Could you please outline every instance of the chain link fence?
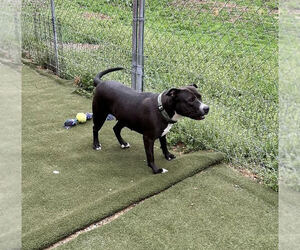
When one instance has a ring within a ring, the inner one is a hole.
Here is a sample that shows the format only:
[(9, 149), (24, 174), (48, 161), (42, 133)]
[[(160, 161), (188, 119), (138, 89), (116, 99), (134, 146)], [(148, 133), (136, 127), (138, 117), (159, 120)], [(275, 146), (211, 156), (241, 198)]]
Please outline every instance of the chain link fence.
[[(185, 150), (213, 149), (224, 152), (231, 161), (250, 168), (252, 173), (257, 174), (269, 185), (276, 189), (277, 185), (278, 149), (278, 2), (265, 0), (206, 1), (202, 0), (154, 0), (145, 2), (144, 57), (144, 90), (159, 92), (169, 88), (196, 83), (203, 96), (203, 101), (211, 106), (210, 113), (204, 122), (196, 122), (186, 119), (179, 122), (168, 136), (173, 144)], [(130, 86), (131, 82), (133, 47), (132, 27), (134, 23), (133, 2), (117, 0), (101, 0), (97, 1), (87, 0), (55, 0), (55, 21), (52, 17), (50, 1), (23, 0), (22, 20), (23, 57), (29, 58), (43, 67), (51, 69), (63, 78), (74, 79), (75, 83), (89, 91), (93, 89), (92, 79), (99, 71), (110, 67), (123, 66), (126, 70), (110, 76)], [(55, 22), (57, 34), (57, 60), (56, 62), (55, 43), (53, 28), (53, 21)]]
[[(116, 5), (108, 4), (105, 0), (105, 9), (110, 14), (103, 14), (99, 11), (104, 3), (91, 1), (55, 1), (55, 19), (57, 38), (58, 62), (56, 62), (53, 26), (53, 17), (51, 11), (51, 1), (25, 1), (23, 3), (22, 21), (23, 39), (23, 56), (31, 59), (37, 63), (56, 72), (60, 76), (67, 79), (74, 79), (76, 83), (88, 90), (92, 90), (92, 77), (102, 69), (121, 65), (128, 69), (131, 62), (131, 21), (125, 22), (119, 14), (127, 8), (130, 13), (130, 7), (123, 4)], [(121, 80), (128, 82), (128, 75), (125, 76), (120, 74)]]

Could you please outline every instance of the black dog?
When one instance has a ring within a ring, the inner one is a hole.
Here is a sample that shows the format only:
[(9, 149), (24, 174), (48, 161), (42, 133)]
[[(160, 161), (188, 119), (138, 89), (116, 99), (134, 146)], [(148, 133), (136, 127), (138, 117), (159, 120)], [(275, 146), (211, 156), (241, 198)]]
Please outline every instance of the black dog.
[(160, 94), (146, 92), (140, 93), (115, 81), (102, 81), (101, 77), (107, 73), (123, 69), (124, 68), (113, 68), (99, 73), (94, 79), (94, 84), (96, 87), (93, 103), (93, 148), (100, 151), (101, 147), (98, 137), (98, 133), (105, 121), (108, 114), (113, 114), (118, 121), (113, 129), (116, 136), (122, 148), (127, 148), (131, 146), (121, 137), (121, 132), (122, 128), (127, 127), (143, 135), (144, 144), (148, 166), (151, 167), (154, 174), (167, 172), (167, 170), (158, 168), (154, 162), (154, 152), (153, 154), (154, 141), (159, 138), (163, 154), (167, 160), (171, 160), (176, 157), (167, 150), (166, 134), (182, 115), (197, 120), (202, 120), (209, 111), (209, 107), (201, 102), (201, 95), (196, 91), (197, 86), (195, 84), (180, 88), (172, 88)]

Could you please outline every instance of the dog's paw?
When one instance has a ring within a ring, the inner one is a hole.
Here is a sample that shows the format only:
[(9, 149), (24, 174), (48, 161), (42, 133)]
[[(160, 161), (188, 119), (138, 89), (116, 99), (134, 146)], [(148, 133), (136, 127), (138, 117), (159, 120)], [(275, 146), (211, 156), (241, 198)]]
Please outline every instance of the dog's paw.
[(170, 153), (168, 154), (166, 154), (165, 157), (168, 161), (170, 161), (176, 158), (176, 156)]
[(119, 146), (123, 149), (130, 148), (130, 144), (128, 143), (124, 144), (122, 144)]
[(166, 173), (169, 171), (167, 169), (161, 168), (159, 169), (155, 172), (153, 173), (155, 174)]
[(94, 145), (93, 148), (94, 150), (99, 151), (101, 150), (101, 145)]

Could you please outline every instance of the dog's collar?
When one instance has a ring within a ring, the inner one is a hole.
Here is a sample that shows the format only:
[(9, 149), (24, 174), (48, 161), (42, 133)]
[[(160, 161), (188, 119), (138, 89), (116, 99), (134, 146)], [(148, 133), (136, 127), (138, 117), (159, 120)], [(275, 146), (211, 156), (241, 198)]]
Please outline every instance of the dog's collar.
[(164, 92), (163, 92), (161, 93), (160, 93), (157, 100), (158, 102), (158, 109), (167, 122), (173, 124), (177, 122), (177, 121), (172, 120), (164, 108), (162, 104), (162, 103), (161, 99)]

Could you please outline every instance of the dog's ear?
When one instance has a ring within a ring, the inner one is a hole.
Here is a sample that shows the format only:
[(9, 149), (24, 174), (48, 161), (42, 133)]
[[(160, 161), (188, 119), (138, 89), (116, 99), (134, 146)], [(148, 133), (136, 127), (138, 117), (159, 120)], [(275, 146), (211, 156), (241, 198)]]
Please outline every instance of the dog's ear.
[(196, 88), (197, 88), (199, 87), (195, 84), (192, 84), (188, 86), (192, 86)]
[(181, 90), (176, 88), (172, 88), (170, 89), (166, 92), (167, 97), (168, 96), (169, 96), (173, 97)]

